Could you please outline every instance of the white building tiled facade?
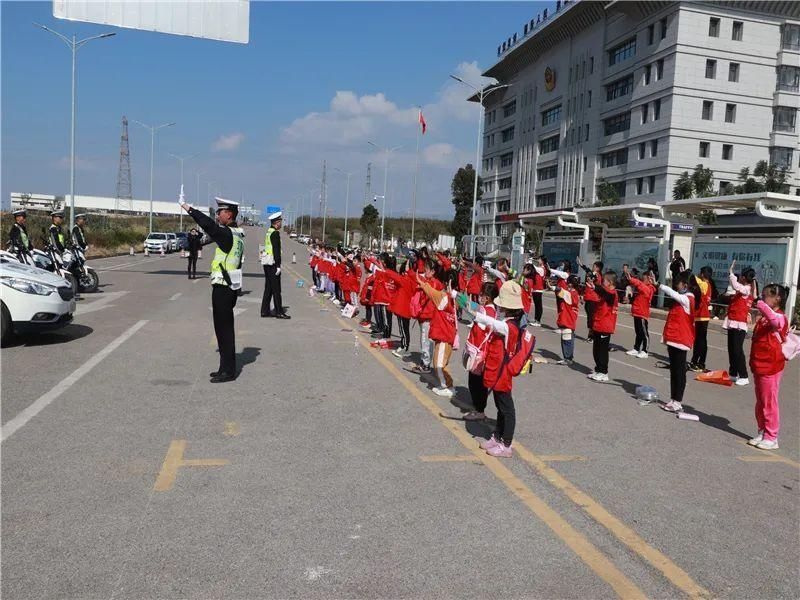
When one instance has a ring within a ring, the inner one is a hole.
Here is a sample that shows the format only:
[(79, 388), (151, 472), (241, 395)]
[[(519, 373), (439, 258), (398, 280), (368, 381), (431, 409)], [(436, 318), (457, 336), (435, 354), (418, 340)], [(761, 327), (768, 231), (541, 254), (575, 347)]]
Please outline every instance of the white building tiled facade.
[(602, 178), (615, 186), (623, 202), (659, 202), (671, 198), (673, 185), (680, 174), (702, 164), (714, 171), (714, 190), (736, 182), (740, 169), (765, 159), (788, 167), (790, 193), (800, 193), (800, 7), (800, 2), (598, 2), (586, 0), (562, 4), (545, 20), (525, 25), (521, 37), (513, 37), (498, 48), (498, 62), (484, 73), (511, 87), (490, 92), (485, 98), (482, 177), (484, 181), (483, 199), (478, 211), (478, 235), (509, 235), (519, 214), (595, 202), (595, 183)]

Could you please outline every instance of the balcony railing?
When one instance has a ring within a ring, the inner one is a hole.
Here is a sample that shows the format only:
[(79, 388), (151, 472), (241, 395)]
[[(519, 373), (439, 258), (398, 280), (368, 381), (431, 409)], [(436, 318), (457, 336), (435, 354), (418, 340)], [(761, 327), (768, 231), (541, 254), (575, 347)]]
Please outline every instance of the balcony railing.
[(777, 91), (798, 92), (800, 91), (800, 83), (795, 84), (783, 83), (777, 83), (776, 87)]
[(773, 126), (773, 131), (782, 132), (795, 132), (795, 124), (785, 124), (775, 123)]

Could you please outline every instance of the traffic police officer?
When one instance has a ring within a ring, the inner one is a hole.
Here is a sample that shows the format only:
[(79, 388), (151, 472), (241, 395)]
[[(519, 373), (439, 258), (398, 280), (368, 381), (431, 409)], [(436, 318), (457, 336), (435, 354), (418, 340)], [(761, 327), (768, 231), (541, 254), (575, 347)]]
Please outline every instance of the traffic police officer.
[(234, 316), (233, 312), (242, 283), (241, 265), (244, 249), (243, 238), (233, 233), (232, 228), (236, 226), (236, 220), (238, 213), (238, 203), (217, 197), (217, 222), (198, 210), (190, 207), (181, 197), (179, 201), (182, 207), (217, 245), (211, 267), (212, 305), (214, 327), (218, 345), (220, 361), (218, 370), (210, 374), (212, 383), (221, 383), (233, 381), (237, 375), (235, 349)]
[(77, 214), (75, 217), (75, 224), (72, 230), (72, 237), (73, 245), (85, 251), (88, 246), (85, 239), (83, 228), (85, 224), (86, 216), (85, 214)]
[[(274, 317), (280, 319), (290, 319), (283, 307), (281, 293), (281, 245), (280, 230), (282, 223), (282, 212), (278, 211), (268, 216), (271, 224), (266, 233), (262, 261), (265, 277), (265, 285), (261, 307), (261, 317)], [(271, 310), (271, 305), (274, 297), (275, 310), (273, 314)]]
[(26, 212), (24, 209), (15, 211), (12, 213), (15, 222), (12, 226), (9, 236), (11, 244), (19, 254), (25, 253), (29, 253), (33, 250), (33, 246), (27, 233), (26, 224)]
[(60, 254), (66, 250), (66, 240), (61, 228), (64, 217), (64, 212), (59, 210), (50, 212), (52, 222), (48, 230), (48, 236), (49, 244)]

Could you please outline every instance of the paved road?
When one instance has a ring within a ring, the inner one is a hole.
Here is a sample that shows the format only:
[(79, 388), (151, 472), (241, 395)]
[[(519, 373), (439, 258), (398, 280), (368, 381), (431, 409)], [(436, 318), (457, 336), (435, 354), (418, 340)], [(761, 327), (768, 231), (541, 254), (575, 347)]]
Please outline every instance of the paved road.
[[(237, 382), (218, 387), (208, 383), (207, 373), (217, 367), (207, 279), (187, 281), (180, 257), (121, 257), (98, 261), (103, 291), (82, 300), (73, 326), (3, 349), (2, 590), (4, 598), (215, 598), (474, 597), (588, 598), (716, 596), (738, 598), (795, 598), (800, 596), (798, 539), (800, 454), (797, 364), (788, 369), (783, 384), (781, 450), (771, 455), (743, 444), (753, 430), (753, 390), (689, 382), (685, 404), (702, 417), (699, 423), (681, 421), (653, 406), (640, 407), (630, 393), (645, 382), (668, 392), (668, 372), (657, 364), (662, 355), (644, 360), (613, 352), (609, 384), (592, 383), (583, 376), (591, 364), (591, 345), (579, 342), (574, 369), (543, 363), (514, 383), (519, 416), (515, 459), (500, 462), (477, 451), (472, 435), (486, 435), (488, 428), (456, 420), (469, 402), (463, 370), (454, 365), (459, 395), (450, 402), (430, 394), (431, 382), (409, 374), (407, 364), (375, 349), (332, 307), (293, 285), (308, 275), (303, 247), (286, 240), (286, 256), (296, 251), (299, 263), (282, 278), (292, 321), (260, 320), (259, 305), (263, 281), (255, 258), (262, 230), (248, 230), (247, 293), (237, 307), (237, 344), (242, 371)], [(559, 350), (559, 337), (545, 328), (537, 331), (539, 356), (551, 360)], [(712, 332), (712, 366), (725, 367), (724, 336)], [(632, 328), (620, 327), (613, 341), (628, 349), (632, 341)], [(554, 322), (551, 301), (544, 321)]]

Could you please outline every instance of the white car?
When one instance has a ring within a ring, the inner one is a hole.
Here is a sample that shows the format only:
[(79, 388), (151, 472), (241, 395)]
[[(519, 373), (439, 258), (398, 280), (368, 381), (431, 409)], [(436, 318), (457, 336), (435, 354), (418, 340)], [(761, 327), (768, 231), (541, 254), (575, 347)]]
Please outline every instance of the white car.
[(70, 284), (63, 278), (47, 271), (33, 267), (2, 257), (0, 261), (0, 336), (2, 343), (6, 342), (13, 332), (24, 334), (58, 329), (67, 325), (72, 321), (75, 308), (74, 292)]
[(177, 235), (174, 233), (166, 233), (169, 243), (169, 248), (168, 252), (176, 251), (179, 249), (178, 244)]
[(145, 249), (150, 252), (155, 253), (159, 253), (163, 250), (165, 254), (171, 252), (171, 245), (167, 233), (153, 232), (149, 234), (144, 243)]
[(290, 234), (289, 232), (289, 238), (292, 239), (296, 239), (298, 236), (299, 235), (295, 232), (291, 232)]

